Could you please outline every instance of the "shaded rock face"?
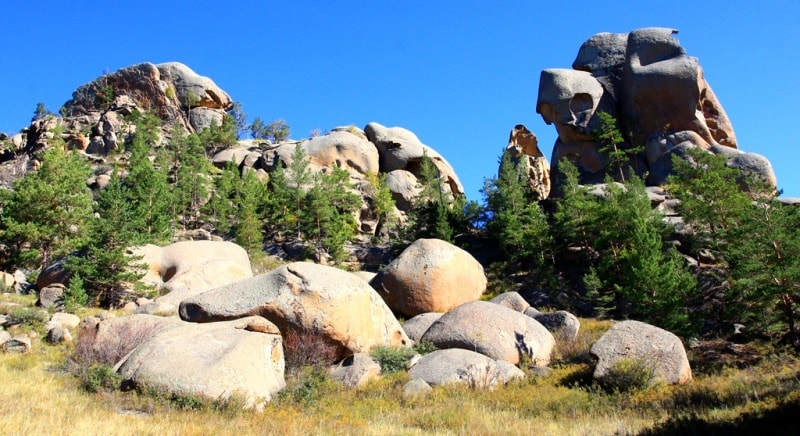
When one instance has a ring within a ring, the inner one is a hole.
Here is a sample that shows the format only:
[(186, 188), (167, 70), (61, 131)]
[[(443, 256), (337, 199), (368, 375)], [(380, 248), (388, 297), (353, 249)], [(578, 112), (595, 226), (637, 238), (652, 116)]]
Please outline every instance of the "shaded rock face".
[(195, 322), (207, 322), (240, 318), (251, 315), (260, 315), (274, 323), (283, 331), (312, 332), (319, 335), (338, 348), (342, 358), (359, 352), (368, 353), (373, 346), (384, 345), (399, 347), (409, 347), (411, 342), (389, 309), (380, 297), (367, 283), (350, 273), (335, 268), (308, 263), (295, 262), (282, 266), (268, 273), (218, 288), (183, 301), (180, 306), (180, 315), (182, 319)]
[(692, 373), (683, 344), (677, 336), (663, 329), (637, 321), (624, 321), (616, 324), (597, 341), (591, 348), (591, 354), (599, 359), (594, 371), (594, 378), (603, 381), (606, 376), (614, 370), (616, 364), (623, 359), (627, 359), (640, 362), (654, 370), (654, 381), (662, 381), (669, 384), (682, 384), (691, 381)]
[[(695, 146), (717, 153), (712, 147), (735, 149), (738, 145), (731, 123), (718, 99), (705, 79), (697, 58), (689, 57), (675, 36), (677, 30), (665, 28), (643, 28), (624, 34), (601, 33), (591, 37), (581, 47), (571, 69), (547, 69), (541, 73), (536, 110), (548, 124), (554, 124), (558, 133), (551, 160), (554, 182), (560, 178), (556, 165), (563, 157), (571, 160), (580, 169), (581, 183), (601, 183), (607, 171), (608, 157), (598, 149), (604, 145), (595, 141), (593, 135), (601, 127), (597, 112), (607, 112), (616, 118), (625, 140), (619, 147), (625, 149), (643, 145), (647, 151), (633, 157), (629, 164), (639, 175), (650, 174), (647, 183), (653, 185), (663, 183), (671, 171), (671, 151), (677, 147)], [(770, 181), (775, 180), (772, 170), (763, 166), (746, 168)]]
[(469, 253), (445, 241), (434, 239), (419, 239), (413, 243), (375, 277), (370, 283), (378, 292), (392, 310), (412, 317), (425, 312), (445, 312), (465, 302), (477, 300), (486, 289), (487, 280), (482, 267)]

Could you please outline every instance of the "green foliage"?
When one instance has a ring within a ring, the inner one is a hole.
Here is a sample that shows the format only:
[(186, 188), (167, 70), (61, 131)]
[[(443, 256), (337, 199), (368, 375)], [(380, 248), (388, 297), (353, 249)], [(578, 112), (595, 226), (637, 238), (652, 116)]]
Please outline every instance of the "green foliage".
[(84, 288), (84, 282), (79, 273), (74, 273), (70, 278), (68, 287), (64, 291), (63, 297), (64, 299), (64, 312), (76, 314), (77, 310), (86, 305), (89, 297)]
[(483, 193), (491, 218), (487, 224), (488, 233), (496, 239), (507, 258), (517, 265), (523, 264), (543, 276), (549, 276), (553, 269), (554, 242), (546, 214), (537, 200), (538, 194), (530, 188), (523, 168), (516, 166), (509, 153), (502, 153), (498, 177), (485, 182)]
[(111, 365), (101, 364), (95, 364), (86, 369), (81, 378), (83, 388), (88, 392), (93, 393), (114, 391), (120, 387), (122, 379), (121, 375), (114, 371)]
[(246, 249), (252, 258), (263, 256), (262, 245), (263, 236), (262, 231), (264, 214), (263, 209), (267, 199), (267, 192), (265, 184), (258, 179), (253, 171), (246, 171), (240, 179), (240, 186), (236, 200), (236, 242), (241, 246)]
[(417, 184), (420, 191), (407, 215), (406, 225), (399, 232), (401, 246), (421, 238), (435, 238), (451, 242), (458, 236), (468, 231), (470, 225), (464, 213), (466, 201), (463, 196), (453, 198), (444, 185), (443, 178), (432, 159), (425, 153), (420, 162)]
[(95, 205), (97, 215), (88, 221), (87, 231), (88, 237), (80, 248), (80, 255), (68, 257), (66, 267), (81, 278), (82, 286), (93, 305), (99, 304), (114, 306), (121, 303), (125, 293), (125, 286), (138, 280), (143, 274), (135, 269), (132, 264), (136, 259), (127, 252), (128, 248), (141, 240), (141, 236), (131, 225), (134, 221), (132, 204), (129, 200), (129, 196), (123, 183), (115, 171), (108, 186), (102, 190)]
[(643, 390), (652, 387), (657, 381), (657, 372), (655, 366), (643, 359), (625, 358), (621, 358), (615, 362), (608, 370), (600, 382), (605, 389), (618, 392), (635, 391)]
[(413, 350), (417, 353), (421, 355), (425, 355), (437, 350), (438, 349), (432, 342), (428, 341), (420, 341), (413, 346)]
[(390, 374), (405, 371), (409, 361), (417, 352), (411, 348), (399, 348), (383, 345), (377, 345), (371, 349), (370, 356), (380, 365), (382, 374)]
[(566, 160), (561, 162), (559, 168), (565, 175), (564, 195), (558, 202), (555, 217), (556, 230), (562, 242), (562, 250), (578, 252), (585, 270), (583, 284), (587, 290), (586, 298), (601, 313), (607, 313), (616, 317), (630, 317), (652, 323), (677, 333), (690, 334), (696, 332), (697, 326), (692, 324), (687, 308), (697, 297), (697, 280), (690, 274), (679, 255), (664, 240), (668, 230), (659, 212), (652, 209), (642, 180), (635, 176), (619, 186), (607, 178), (605, 198), (590, 196), (583, 187), (577, 185), (577, 169)]
[(44, 267), (53, 259), (68, 254), (81, 244), (86, 235), (83, 228), (86, 219), (92, 212), (92, 198), (85, 181), (91, 173), (87, 164), (78, 154), (64, 151), (64, 145), (59, 135), (55, 135), (56, 139), (52, 148), (44, 153), (40, 168), (15, 182), (13, 192), (4, 192), (2, 215), (0, 219), (1, 237), (11, 250), (11, 262), (17, 266)]
[(242, 106), (240, 102), (234, 102), (232, 108), (226, 113), (231, 116), (236, 132), (235, 139), (241, 139), (248, 129), (247, 118), (247, 114), (242, 110)]
[(256, 117), (250, 125), (249, 128), (251, 134), (254, 139), (267, 139), (274, 143), (279, 143), (288, 139), (291, 132), (291, 128), (283, 119), (275, 120), (267, 124), (259, 117)]
[(237, 144), (238, 134), (238, 121), (233, 114), (227, 113), (223, 117), (221, 125), (217, 125), (216, 121), (212, 120), (211, 125), (198, 134), (200, 143), (204, 149), (210, 149), (214, 150), (220, 148), (226, 148)]
[(212, 166), (205, 154), (205, 149), (200, 136), (196, 134), (190, 134), (183, 137), (177, 130), (173, 132), (168, 148), (170, 153), (169, 162), (172, 168), (171, 172), (174, 178), (173, 191), (173, 216), (180, 216), (184, 228), (196, 228), (199, 223), (201, 209), (207, 200), (211, 186), (211, 176)]
[(104, 84), (95, 94), (95, 105), (99, 108), (105, 110), (110, 108), (116, 96), (116, 90), (114, 86), (106, 81), (104, 77)]
[(368, 196), (371, 198), (371, 209), (378, 219), (376, 231), (376, 235), (380, 235), (383, 229), (391, 231), (397, 223), (397, 217), (395, 214), (395, 202), (385, 180), (386, 174), (369, 174), (366, 179), (371, 189), (371, 195)]
[(317, 402), (326, 395), (330, 394), (339, 389), (338, 384), (330, 378), (327, 369), (316, 366), (306, 366), (297, 374), (287, 382), (287, 386), (278, 393), (278, 399), (285, 402), (309, 405)]
[(38, 102), (31, 121), (32, 122), (45, 118), (54, 114), (47, 109), (44, 102)]
[(612, 166), (612, 169), (617, 171), (620, 181), (626, 181), (625, 170), (629, 162), (633, 160), (636, 154), (640, 153), (644, 147), (623, 147), (625, 139), (619, 129), (617, 121), (612, 115), (603, 111), (601, 111), (596, 114), (600, 120), (600, 129), (593, 133), (593, 139), (601, 143), (600, 151), (604, 153), (608, 156), (609, 160), (608, 164)]
[(689, 152), (689, 160), (674, 160), (675, 176), (669, 179), (670, 190), (681, 202), (681, 212), (685, 220), (695, 231), (691, 248), (710, 250), (726, 274), (719, 279), (729, 287), (724, 294), (721, 320), (724, 324), (741, 323), (746, 325), (750, 334), (758, 334), (783, 340), (800, 350), (800, 332), (797, 325), (800, 296), (800, 265), (796, 261), (800, 256), (800, 214), (797, 208), (787, 207), (772, 199), (770, 190), (765, 188), (758, 189), (758, 181), (750, 179), (745, 184), (753, 190), (750, 195), (740, 190), (741, 173), (726, 166), (724, 157), (712, 155), (702, 150), (694, 150)]
[(8, 325), (18, 325), (25, 326), (36, 329), (41, 329), (48, 322), (50, 317), (48, 312), (41, 309), (31, 307), (19, 306), (13, 306), (6, 310), (7, 322)]
[(349, 173), (345, 170), (335, 166), (330, 173), (317, 173), (314, 177), (314, 183), (307, 193), (302, 212), (300, 229), (307, 239), (313, 241), (316, 250), (325, 250), (336, 261), (343, 261), (345, 253), (343, 247), (345, 242), (353, 238), (357, 231), (355, 218), (353, 214), (360, 206), (360, 199), (349, 180)]

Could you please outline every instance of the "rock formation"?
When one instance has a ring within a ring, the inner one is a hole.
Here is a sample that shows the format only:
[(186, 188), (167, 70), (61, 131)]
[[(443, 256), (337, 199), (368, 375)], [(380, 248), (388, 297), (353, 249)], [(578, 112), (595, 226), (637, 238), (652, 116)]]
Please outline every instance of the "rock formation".
[[(547, 124), (554, 124), (558, 133), (551, 158), (554, 183), (558, 183), (557, 163), (564, 157), (578, 165), (582, 183), (601, 183), (608, 172), (609, 157), (601, 149), (606, 145), (597, 141), (596, 134), (601, 126), (598, 112), (606, 112), (616, 119), (625, 141), (618, 147), (627, 151), (642, 146), (645, 152), (632, 152), (628, 164), (639, 175), (647, 175), (648, 185), (662, 185), (671, 171), (671, 155), (682, 151), (686, 147), (700, 147), (714, 153), (736, 149), (738, 145), (730, 120), (705, 78), (696, 58), (689, 57), (674, 35), (676, 30), (664, 28), (643, 28), (624, 34), (601, 33), (591, 37), (581, 47), (571, 69), (548, 69), (541, 72), (537, 109)], [(775, 186), (775, 178), (768, 161), (763, 157), (748, 153), (742, 169), (757, 174)]]

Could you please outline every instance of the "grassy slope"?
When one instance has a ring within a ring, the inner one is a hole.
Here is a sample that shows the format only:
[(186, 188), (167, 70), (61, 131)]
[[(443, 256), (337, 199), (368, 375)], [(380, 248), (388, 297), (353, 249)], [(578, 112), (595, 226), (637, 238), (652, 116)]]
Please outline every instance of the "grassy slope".
[(356, 391), (345, 390), (330, 382), (314, 387), (304, 401), (292, 395), (271, 402), (262, 413), (205, 407), (195, 411), (182, 408), (179, 403), (132, 392), (88, 393), (81, 388), (80, 381), (65, 370), (72, 345), (50, 346), (34, 340), (34, 352), (26, 355), (0, 354), (0, 428), (3, 434), (239, 434), (531, 434), (629, 434), (643, 432), (689, 434), (732, 433), (763, 428), (765, 421), (782, 424), (786, 433), (795, 430), (796, 414), (800, 409), (800, 360), (792, 356), (776, 356), (744, 369), (727, 368), (697, 375), (693, 383), (685, 386), (659, 386), (649, 390), (627, 393), (606, 393), (591, 383), (591, 364), (582, 362), (589, 345), (608, 328), (609, 323), (584, 320), (584, 328), (577, 347), (562, 351), (561, 361), (554, 364), (551, 374), (489, 391), (472, 391), (463, 387), (437, 388), (429, 397), (404, 399), (402, 393), (407, 374), (394, 375)]

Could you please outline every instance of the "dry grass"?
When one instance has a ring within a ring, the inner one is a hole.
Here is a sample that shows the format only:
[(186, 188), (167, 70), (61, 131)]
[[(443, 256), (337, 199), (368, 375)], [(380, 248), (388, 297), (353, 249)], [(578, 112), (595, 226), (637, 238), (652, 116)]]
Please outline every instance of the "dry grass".
[[(747, 368), (732, 367), (706, 374), (697, 374), (694, 382), (685, 386), (659, 386), (653, 389), (623, 393), (607, 393), (591, 382), (592, 365), (579, 359), (561, 359), (553, 365), (550, 375), (526, 380), (488, 391), (452, 386), (436, 388), (430, 396), (405, 399), (401, 393), (409, 375), (403, 372), (386, 377), (359, 390), (334, 389), (324, 380), (307, 385), (324, 395), (312, 395), (310, 402), (288, 397), (278, 398), (260, 413), (203, 407), (198, 410), (188, 410), (175, 401), (135, 392), (112, 392), (88, 393), (81, 388), (79, 380), (65, 371), (67, 358), (74, 351), (71, 345), (50, 346), (35, 340), (33, 352), (27, 355), (0, 355), (0, 426), (5, 434), (112, 434), (127, 435), (284, 434), (288, 435), (331, 434), (531, 434), (558, 435), (587, 434), (686, 433), (696, 429), (724, 431), (730, 423), (747, 428), (800, 407), (800, 360), (793, 356), (772, 357)], [(585, 343), (608, 328), (607, 324), (583, 320)], [(574, 345), (572, 356), (583, 356), (586, 346)], [(791, 426), (797, 420), (787, 419), (785, 425)]]

